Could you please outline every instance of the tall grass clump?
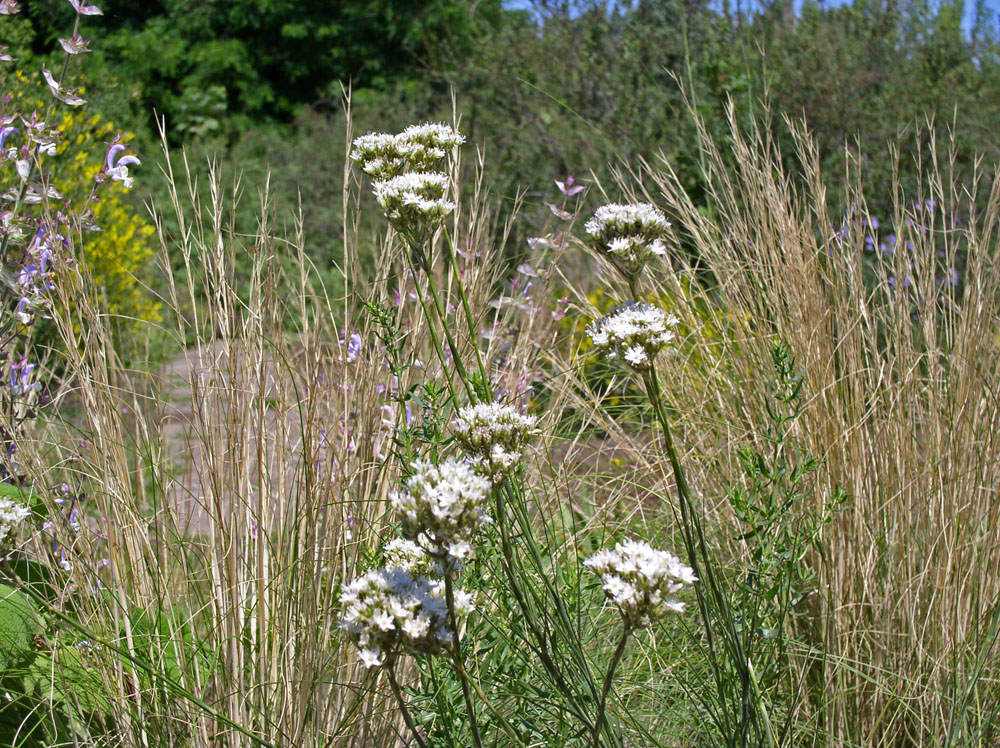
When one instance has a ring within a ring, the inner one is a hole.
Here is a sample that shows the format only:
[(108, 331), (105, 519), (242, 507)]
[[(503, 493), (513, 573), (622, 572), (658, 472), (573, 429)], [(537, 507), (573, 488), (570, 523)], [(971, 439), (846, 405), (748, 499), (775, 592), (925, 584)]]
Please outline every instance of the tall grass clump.
[[(918, 187), (906, 192), (897, 180), (887, 215), (872, 215), (863, 179), (863, 154), (848, 152), (847, 193), (830, 199), (815, 147), (805, 128), (789, 122), (797, 146), (794, 153), (780, 153), (771, 136), (774, 122), (743, 128), (730, 108), (730, 134), (725, 146), (700, 129), (708, 209), (695, 203), (666, 159), (620, 174), (620, 189), (659, 205), (673, 221), (669, 262), (642, 288), (648, 297), (661, 299), (680, 315), (684, 355), (666, 359), (660, 383), (671, 408), (665, 417), (689, 463), (693, 499), (714, 529), (709, 538), (746, 586), (781, 584), (762, 564), (761, 540), (798, 523), (805, 545), (771, 545), (768, 553), (800, 566), (805, 575), (777, 631), (761, 625), (757, 637), (784, 636), (792, 682), (786, 685), (780, 701), (794, 706), (806, 745), (988, 746), (997, 740), (1000, 547), (995, 530), (1000, 508), (996, 487), (998, 401), (996, 230), (1000, 199), (994, 172), (979, 162), (973, 179), (959, 180), (948, 137), (921, 135)], [(775, 339), (794, 354), (798, 371), (784, 386), (774, 387)], [(760, 524), (768, 503), (747, 504), (745, 489), (763, 481), (763, 498), (779, 499), (780, 522)], [(592, 379), (577, 379), (569, 392), (600, 410)], [(786, 462), (791, 453), (776, 437), (776, 424), (796, 443), (806, 462)], [(773, 405), (790, 384), (800, 395), (792, 411)], [(793, 502), (780, 500), (789, 479), (801, 482)], [(601, 425), (627, 445), (623, 427), (604, 418)], [(830, 215), (830, 203), (851, 205), (846, 215)], [(631, 454), (632, 461), (649, 460), (646, 451)]]

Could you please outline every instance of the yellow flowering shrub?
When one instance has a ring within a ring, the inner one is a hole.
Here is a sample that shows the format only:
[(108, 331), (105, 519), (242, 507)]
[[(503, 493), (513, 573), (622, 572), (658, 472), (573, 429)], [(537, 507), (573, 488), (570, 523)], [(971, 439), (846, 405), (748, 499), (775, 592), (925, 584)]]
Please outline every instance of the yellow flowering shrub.
[[(99, 200), (90, 205), (100, 231), (86, 231), (77, 238), (76, 257), (85, 268), (104, 307), (123, 333), (145, 321), (160, 321), (160, 303), (148, 293), (141, 280), (147, 273), (154, 253), (153, 244), (154, 227), (125, 200), (125, 189), (118, 182), (107, 182), (98, 187)], [(74, 211), (83, 211), (95, 184), (94, 177), (102, 168), (108, 145), (118, 132), (113, 123), (86, 108), (69, 108), (60, 104), (55, 111), (56, 124), (63, 134), (56, 156), (46, 160), (53, 174), (53, 184)], [(10, 110), (24, 112), (46, 112), (48, 93), (41, 81), (16, 71), (14, 77)], [(121, 139), (126, 143), (133, 135), (126, 132)]]
[[(158, 302), (150, 296), (140, 280), (149, 266), (153, 256), (154, 227), (138, 213), (123, 198), (124, 188), (118, 183), (111, 182), (100, 186), (100, 201), (92, 204), (91, 208), (101, 232), (84, 232), (78, 257), (85, 266), (95, 286), (104, 297), (108, 312), (122, 324), (130, 325), (129, 320), (156, 321), (160, 319)], [(100, 170), (104, 156), (103, 144), (111, 141), (116, 133), (113, 123), (102, 120), (100, 115), (71, 111), (64, 114), (60, 128), (68, 135), (58, 149), (59, 162), (54, 181), (57, 189), (81, 208), (94, 183), (94, 175)], [(101, 152), (93, 153), (94, 143), (102, 145)], [(131, 134), (126, 134), (123, 140), (127, 142)]]

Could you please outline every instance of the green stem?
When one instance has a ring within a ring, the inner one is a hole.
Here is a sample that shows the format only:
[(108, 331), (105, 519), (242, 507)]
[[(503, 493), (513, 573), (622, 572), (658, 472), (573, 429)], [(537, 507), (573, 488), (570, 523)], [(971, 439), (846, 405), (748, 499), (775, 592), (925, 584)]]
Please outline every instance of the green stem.
[[(432, 274), (428, 273), (427, 278), (428, 287), (438, 318), (441, 323), (445, 338), (452, 355), (453, 362), (471, 398), (475, 399), (476, 391), (459, 354), (458, 347), (449, 327), (444, 309), (435, 283)], [(475, 337), (472, 341), (473, 347), (477, 347)]]
[[(435, 329), (423, 295), (420, 291), (418, 279), (418, 267), (412, 262), (411, 252), (407, 252), (408, 263), (415, 281), (417, 299), (427, 323), (433, 346), (440, 362), (453, 400), (457, 399), (453, 383), (447, 372), (447, 360), (438, 335)], [(467, 391), (471, 393), (470, 387), (463, 377), (463, 383)], [(430, 282), (430, 273), (425, 275)]]
[[(681, 528), (688, 560), (697, 578), (707, 584), (717, 605), (724, 611), (726, 607), (716, 580), (708, 552), (701, 523), (694, 506), (693, 497), (674, 445), (669, 421), (666, 412), (655, 365), (644, 376), (647, 395), (653, 405), (663, 433), (664, 446), (673, 471), (678, 492), (681, 517)], [(699, 609), (705, 628), (711, 664), (721, 706), (726, 703), (725, 692), (725, 676), (720, 667), (709, 600), (700, 583), (695, 588)], [(739, 671), (745, 670), (745, 664), (737, 655), (735, 665)], [(724, 720), (728, 731), (728, 710), (723, 709)]]
[(477, 363), (487, 399), (491, 399), (492, 395), (487, 371), (478, 344), (478, 334), (459, 269), (455, 260), (455, 248), (450, 234), (445, 226), (444, 230), (447, 265), (454, 273), (456, 286), (462, 305), (470, 336), (477, 359)]
[(452, 637), (452, 653), (461, 684), (464, 699), (470, 722), (475, 748), (483, 748), (479, 732), (476, 711), (471, 697), (468, 674), (465, 669), (460, 637), (455, 610), (454, 594), (451, 569), (446, 568), (444, 578), (449, 621)]
[(631, 630), (630, 626), (625, 622), (623, 632), (608, 668), (603, 685), (597, 715), (593, 731), (593, 742), (594, 748), (600, 748), (600, 737), (604, 725), (607, 700), (612, 684), (614, 674), (623, 655)]
[(412, 734), (421, 748), (427, 748), (426, 744), (421, 736), (413, 719), (410, 713), (395, 675), (395, 662), (393, 662), (386, 668), (391, 689), (399, 705), (405, 724)]
[(518, 576), (515, 572), (515, 559), (514, 550), (510, 540), (510, 529), (506, 520), (506, 510), (503, 498), (504, 490), (497, 491), (496, 511), (501, 547), (502, 567), (524, 621), (537, 643), (531, 647), (559, 689), (572, 705), (569, 709), (583, 724), (588, 731), (594, 730), (592, 724), (584, 712), (578, 709), (575, 703), (577, 698), (559, 667), (550, 654), (545, 634), (539, 627), (529, 606), (526, 595), (520, 586)]

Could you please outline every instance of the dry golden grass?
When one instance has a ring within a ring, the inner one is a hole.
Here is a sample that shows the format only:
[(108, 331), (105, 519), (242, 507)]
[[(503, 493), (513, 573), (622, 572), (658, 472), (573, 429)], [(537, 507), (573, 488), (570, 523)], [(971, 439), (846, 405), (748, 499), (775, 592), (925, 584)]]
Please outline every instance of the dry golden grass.
[[(898, 237), (895, 254), (868, 253), (875, 267), (864, 277), (862, 219), (868, 217), (865, 188), (856, 173), (844, 202), (855, 207), (842, 245), (834, 241), (844, 217), (830, 215), (819, 159), (808, 133), (794, 123), (799, 171), (790, 173), (765, 127), (744, 132), (730, 112), (731, 145), (724, 152), (699, 122), (709, 191), (707, 212), (695, 204), (666, 161), (620, 174), (620, 189), (665, 208), (680, 242), (671, 266), (649, 274), (648, 295), (672, 299), (691, 334), (684, 348), (690, 355), (669, 359), (664, 380), (675, 407), (694, 484), (710, 500), (705, 508), (731, 540), (729, 518), (715, 514), (712, 502), (734, 478), (733, 447), (761, 441), (771, 376), (770, 343), (777, 335), (787, 341), (804, 372), (806, 404), (797, 435), (822, 461), (812, 508), (821, 506), (839, 484), (854, 498), (821, 540), (825, 552), (811, 559), (821, 575), (820, 594), (802, 634), (800, 665), (811, 681), (801, 710), (816, 728), (816, 745), (914, 746), (991, 744), (1000, 689), (995, 619), (1000, 591), (1000, 440), (1000, 389), (998, 237), (1000, 182), (982, 164), (971, 181), (959, 182), (947, 138), (928, 137), (920, 185), (908, 194), (896, 184), (890, 218)], [(960, 287), (942, 280), (942, 268), (958, 267), (967, 256)], [(913, 278), (912, 287), (891, 286), (888, 276)], [(977, 659), (984, 667), (977, 683), (973, 678)], [(933, 212), (921, 208), (929, 198), (937, 202)], [(648, 466), (645, 449), (633, 459)], [(694, 281), (708, 269), (711, 282)], [(849, 164), (860, 171), (858, 155)]]

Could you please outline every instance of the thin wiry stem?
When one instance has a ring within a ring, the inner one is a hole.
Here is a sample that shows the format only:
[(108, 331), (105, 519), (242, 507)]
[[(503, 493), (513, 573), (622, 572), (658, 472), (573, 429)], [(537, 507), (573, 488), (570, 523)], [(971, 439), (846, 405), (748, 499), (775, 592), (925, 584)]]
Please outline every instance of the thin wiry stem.
[(395, 675), (395, 662), (391, 662), (386, 669), (390, 687), (399, 705), (400, 710), (407, 727), (421, 748), (428, 748), (420, 733), (415, 723), (404, 698), (402, 692)]
[(600, 748), (600, 737), (604, 725), (607, 700), (613, 682), (613, 678), (618, 665), (624, 653), (627, 642), (631, 632), (631, 628), (626, 622), (623, 626), (623, 631), (605, 676), (598, 708), (597, 716), (593, 730), (593, 742), (594, 748)]
[(452, 652), (460, 680), (463, 695), (470, 722), (473, 738), (476, 748), (482, 748), (482, 743), (479, 731), (476, 712), (470, 693), (469, 677), (464, 666), (464, 659), (456, 616), (453, 584), (451, 570), (446, 567), (444, 577), (449, 622), (452, 636)]

